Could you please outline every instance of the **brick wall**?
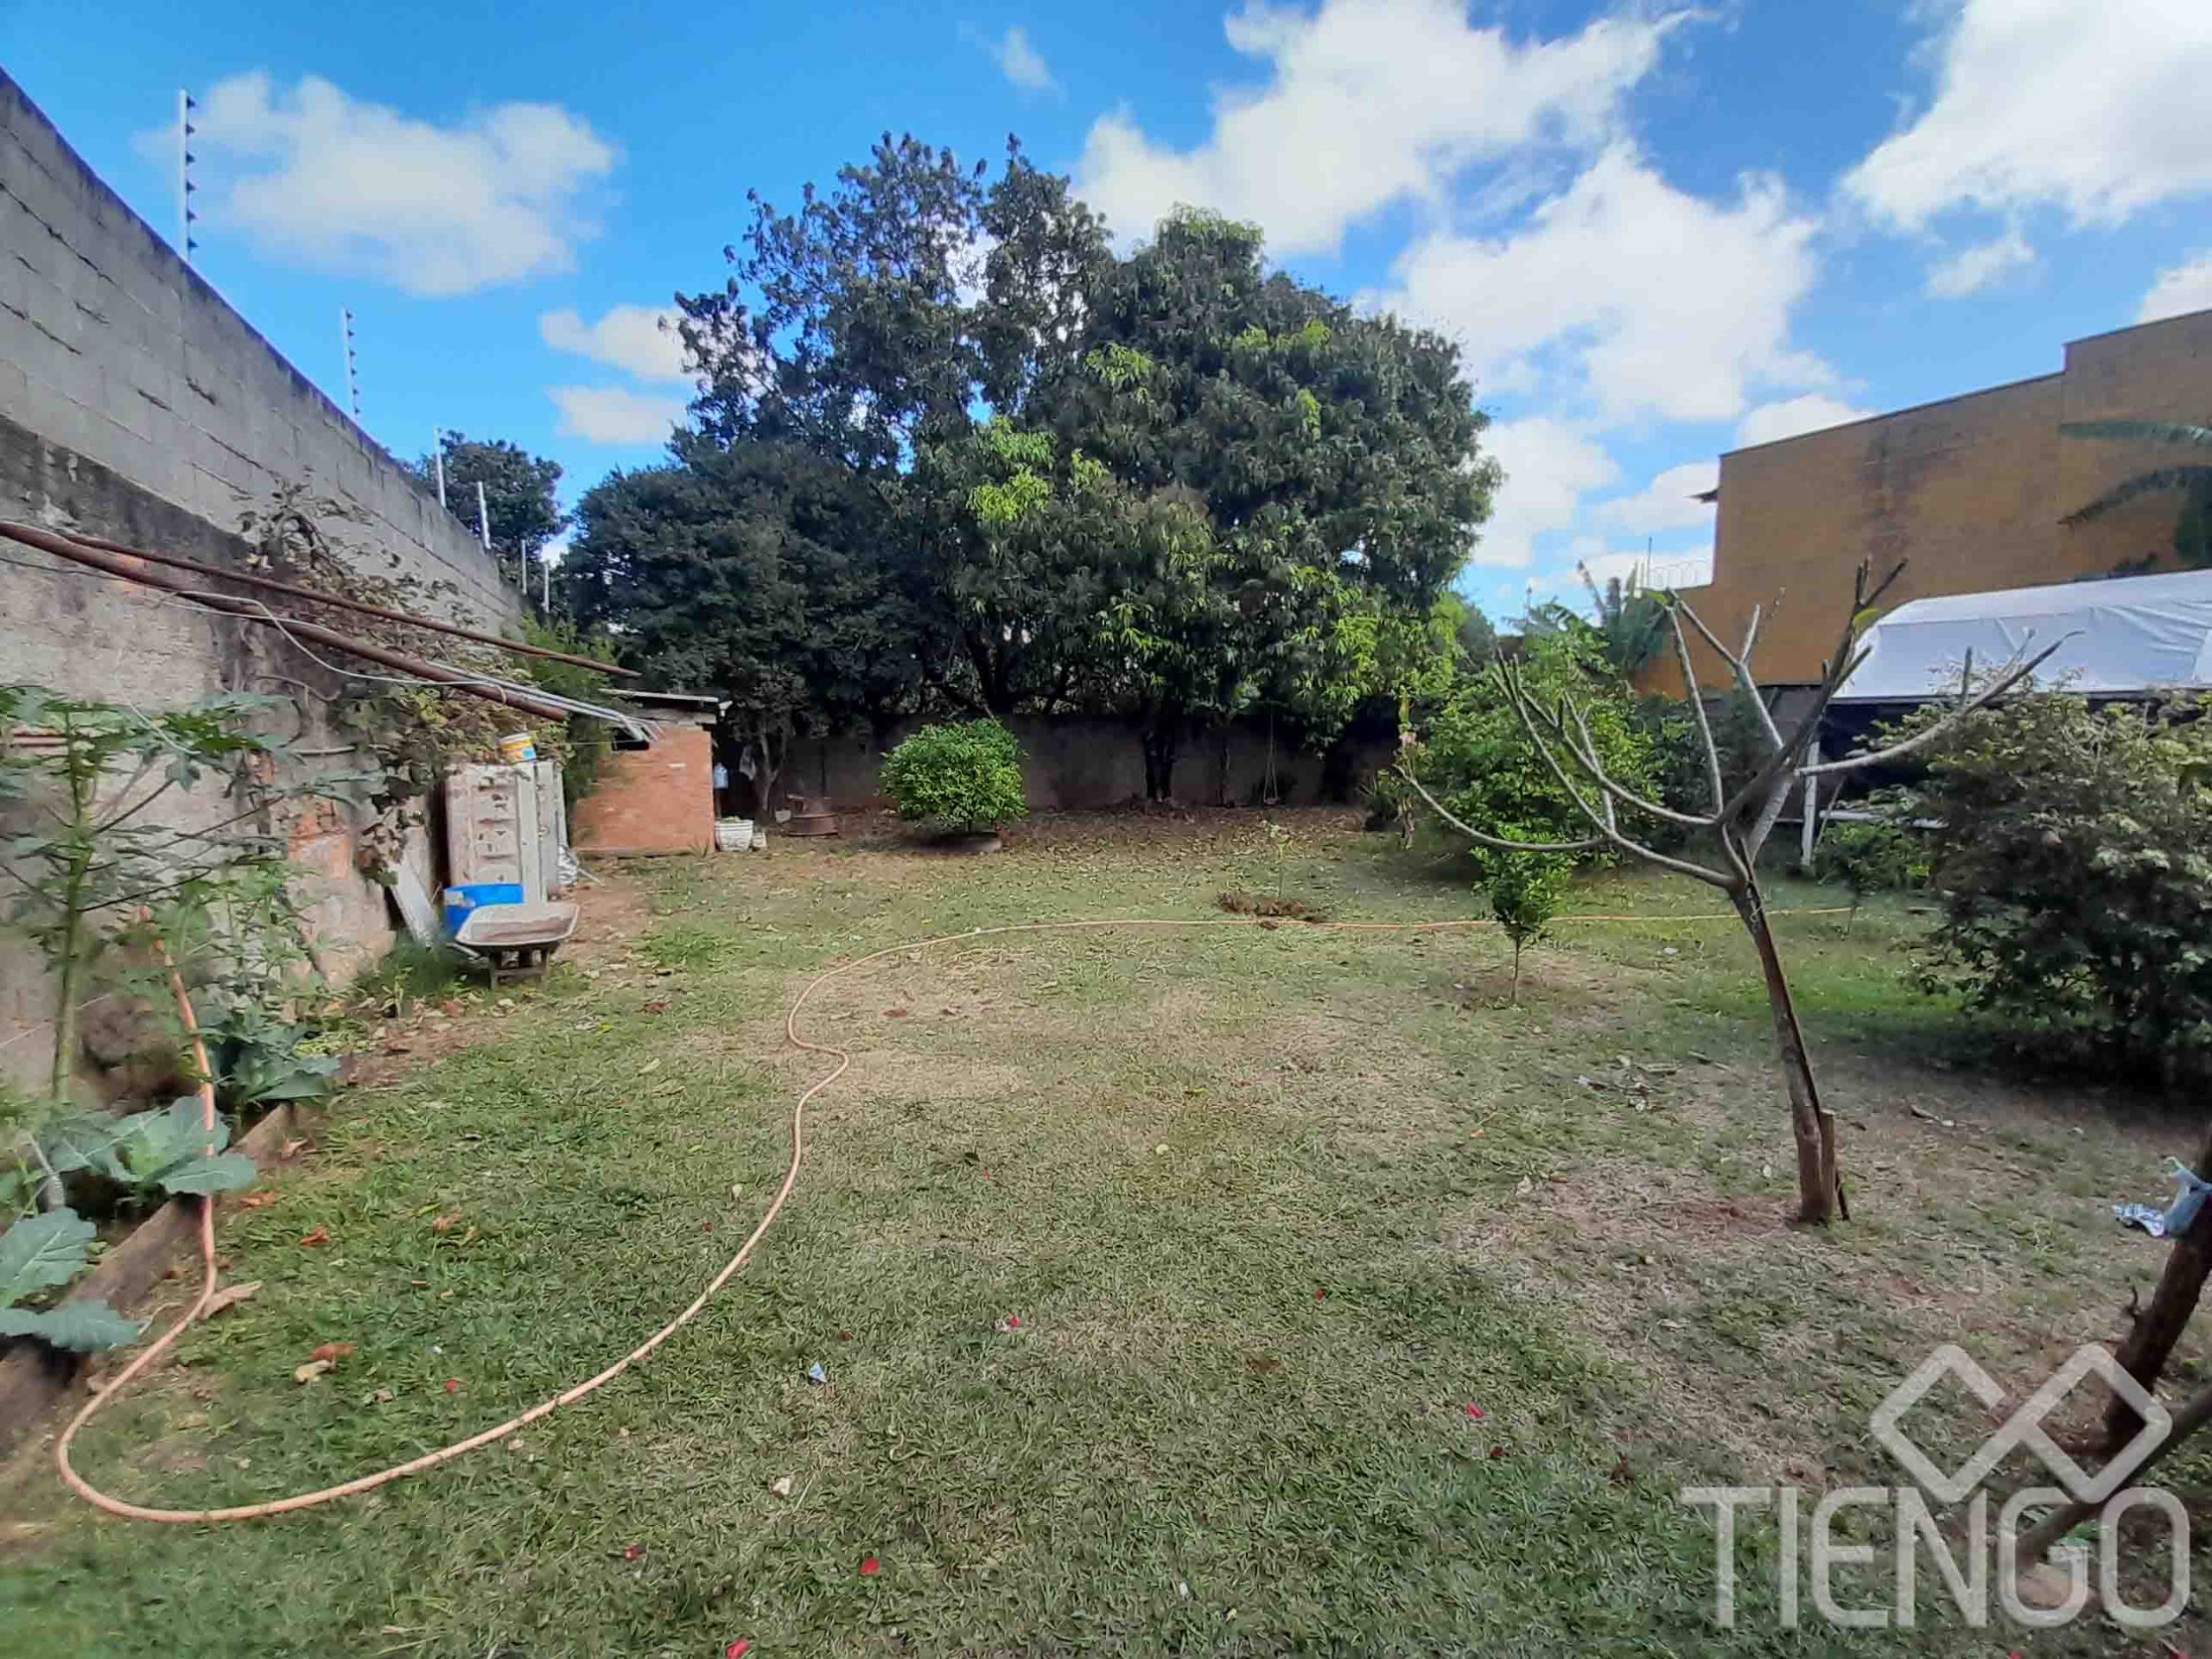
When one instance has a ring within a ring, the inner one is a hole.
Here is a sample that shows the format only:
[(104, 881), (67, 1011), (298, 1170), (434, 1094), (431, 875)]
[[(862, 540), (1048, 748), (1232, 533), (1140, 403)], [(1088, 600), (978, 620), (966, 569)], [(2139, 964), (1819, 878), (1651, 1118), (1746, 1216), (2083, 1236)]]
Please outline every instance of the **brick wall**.
[[(1754, 605), (1768, 608), (1753, 665), (1762, 683), (1814, 682), (1849, 607), (1854, 569), (1866, 558), (1881, 573), (1902, 558), (1907, 569), (1885, 601), (2052, 583), (2109, 574), (2116, 565), (2149, 554), (2171, 569), (2175, 498), (2151, 498), (2088, 524), (2066, 525), (2062, 518), (2124, 477), (2172, 458), (2172, 452), (2060, 436), (2063, 423), (2120, 416), (2199, 422), (2212, 418), (2212, 311), (2129, 328), (2067, 345), (2063, 372), (1722, 455), (1713, 582), (1688, 595), (1700, 614), (1732, 645), (1739, 639)], [(1708, 660), (1700, 664), (1708, 686), (1721, 681)]]
[(704, 728), (685, 725), (664, 726), (649, 748), (614, 751), (596, 788), (576, 805), (570, 832), (580, 855), (632, 855), (711, 851), (714, 847), (715, 813), (711, 736)]

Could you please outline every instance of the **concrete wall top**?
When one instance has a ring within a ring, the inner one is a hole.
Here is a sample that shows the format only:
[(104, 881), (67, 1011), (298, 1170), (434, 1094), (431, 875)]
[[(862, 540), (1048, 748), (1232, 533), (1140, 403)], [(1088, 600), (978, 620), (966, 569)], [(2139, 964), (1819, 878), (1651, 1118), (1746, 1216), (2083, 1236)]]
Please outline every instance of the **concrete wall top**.
[[(2087, 524), (2066, 524), (2064, 517), (2124, 477), (2158, 463), (2159, 454), (2137, 446), (2061, 437), (2063, 423), (2113, 416), (2202, 420), (2212, 416), (2212, 311), (2118, 331), (2068, 345), (2063, 372), (1972, 393), (1722, 455), (1713, 582), (1688, 596), (1700, 615), (1733, 645), (1757, 605), (1767, 609), (1752, 666), (1763, 684), (1815, 682), (1847, 616), (1857, 565), (1868, 560), (1879, 575), (1902, 559), (1906, 569), (1885, 602), (2101, 576), (2144, 556), (2170, 568), (2175, 502), (2152, 498)], [(1703, 683), (1721, 685), (1718, 665), (1700, 660)], [(1676, 690), (1671, 672), (1654, 680)]]
[(442, 594), (436, 607), (496, 625), (519, 618), (518, 602), (475, 538), (194, 272), (96, 175), (9, 77), (0, 75), (0, 415), (222, 530), (235, 527), (240, 509), (292, 480), (346, 502), (361, 518), (344, 533), (397, 557), (403, 574)]

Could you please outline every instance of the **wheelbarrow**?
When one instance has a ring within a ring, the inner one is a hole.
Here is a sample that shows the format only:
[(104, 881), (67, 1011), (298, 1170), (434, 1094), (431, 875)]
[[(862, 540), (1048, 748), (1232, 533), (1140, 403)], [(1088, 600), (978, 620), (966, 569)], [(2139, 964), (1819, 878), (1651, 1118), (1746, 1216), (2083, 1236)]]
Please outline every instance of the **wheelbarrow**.
[(454, 944), (485, 963), (495, 988), (504, 976), (542, 973), (558, 947), (574, 935), (578, 922), (579, 908), (573, 901), (543, 901), (516, 904), (481, 905), (471, 910), (454, 935)]

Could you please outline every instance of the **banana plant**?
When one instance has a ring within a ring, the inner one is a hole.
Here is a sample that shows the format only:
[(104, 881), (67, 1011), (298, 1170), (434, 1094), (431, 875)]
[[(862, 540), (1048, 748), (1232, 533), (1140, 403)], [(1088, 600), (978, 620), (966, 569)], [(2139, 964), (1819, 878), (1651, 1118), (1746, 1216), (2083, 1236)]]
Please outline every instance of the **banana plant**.
[(102, 1299), (76, 1299), (41, 1311), (19, 1306), (28, 1299), (68, 1284), (85, 1270), (95, 1227), (67, 1207), (20, 1218), (0, 1236), (0, 1336), (30, 1336), (71, 1351), (92, 1352), (122, 1345), (137, 1338), (146, 1324), (118, 1314)]

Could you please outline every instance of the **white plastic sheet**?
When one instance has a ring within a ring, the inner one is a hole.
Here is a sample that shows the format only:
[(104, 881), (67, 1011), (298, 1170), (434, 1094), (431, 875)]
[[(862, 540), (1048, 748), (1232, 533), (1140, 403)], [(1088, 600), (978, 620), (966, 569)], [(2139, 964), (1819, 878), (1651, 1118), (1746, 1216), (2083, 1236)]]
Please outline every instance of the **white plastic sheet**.
[(1905, 702), (1955, 693), (1969, 650), (1977, 672), (1999, 667), (2024, 652), (2031, 655), (2062, 640), (2059, 651), (2037, 671), (2037, 683), (2095, 696), (2132, 696), (2178, 689), (2212, 689), (2212, 570), (2190, 571), (1910, 601), (1874, 623), (1865, 638), (1872, 653), (1841, 689), (1838, 702)]

